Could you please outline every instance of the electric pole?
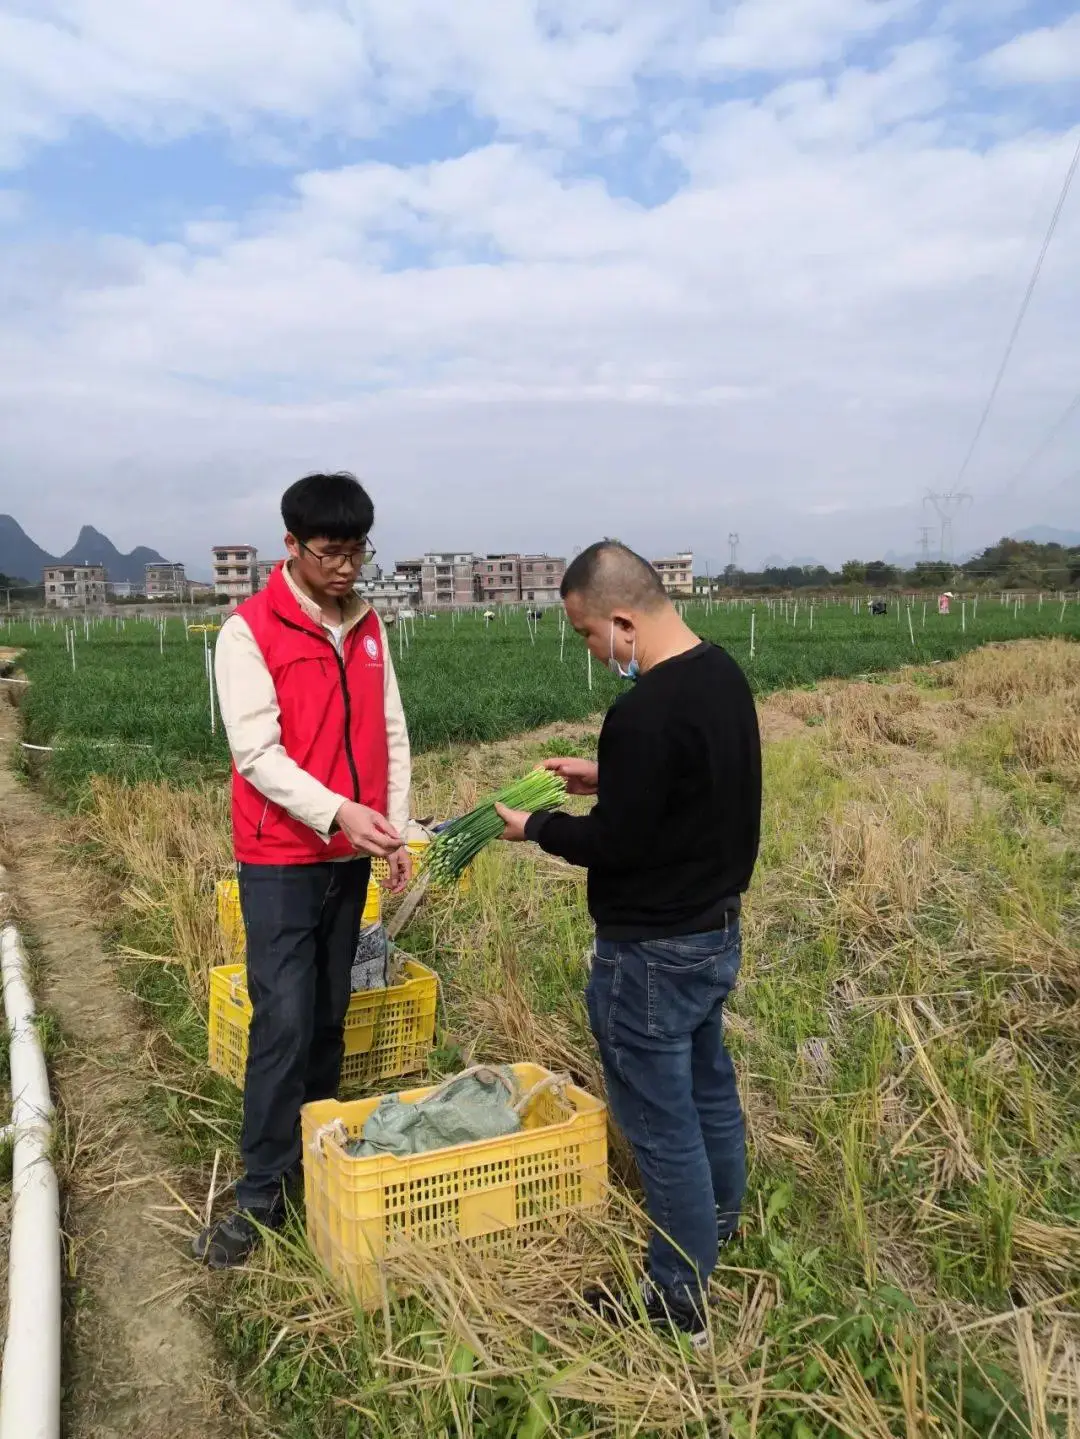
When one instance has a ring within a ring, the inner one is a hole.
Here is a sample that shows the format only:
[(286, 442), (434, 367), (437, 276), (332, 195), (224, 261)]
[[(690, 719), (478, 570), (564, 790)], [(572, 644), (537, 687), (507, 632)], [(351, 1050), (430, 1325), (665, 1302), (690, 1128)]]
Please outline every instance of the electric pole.
[(924, 506), (928, 504), (932, 506), (938, 515), (940, 523), (940, 556), (942, 560), (949, 561), (953, 560), (953, 520), (965, 504), (973, 502), (970, 493), (962, 491), (953, 491), (942, 493), (928, 491), (924, 498)]
[(727, 584), (737, 587), (738, 563), (738, 553), (740, 538), (738, 532), (729, 532), (728, 538), (729, 550), (729, 562), (726, 572)]

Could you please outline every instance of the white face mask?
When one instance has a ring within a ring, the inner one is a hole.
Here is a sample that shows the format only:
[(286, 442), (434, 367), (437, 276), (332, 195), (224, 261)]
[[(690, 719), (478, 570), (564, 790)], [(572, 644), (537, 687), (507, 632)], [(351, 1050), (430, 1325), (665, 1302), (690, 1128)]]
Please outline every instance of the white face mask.
[(624, 670), (615, 655), (614, 645), (615, 631), (614, 620), (611, 625), (608, 667), (612, 673), (625, 680), (634, 681), (640, 676), (640, 667), (636, 657), (636, 634), (632, 642), (632, 654), (629, 666)]

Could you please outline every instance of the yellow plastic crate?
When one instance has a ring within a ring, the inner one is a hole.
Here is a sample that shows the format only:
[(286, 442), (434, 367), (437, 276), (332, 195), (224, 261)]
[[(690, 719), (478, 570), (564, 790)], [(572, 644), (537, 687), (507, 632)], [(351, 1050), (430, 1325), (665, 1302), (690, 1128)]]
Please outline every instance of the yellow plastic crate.
[[(433, 1047), (439, 982), (435, 972), (416, 961), (407, 960), (403, 982), (390, 987), (353, 993), (345, 1021), (345, 1056), (342, 1069), (342, 1082), (363, 1083), (400, 1076), (420, 1070)], [(208, 1063), (210, 1068), (243, 1088), (248, 1054), (248, 1038), (252, 1009), (247, 990), (244, 964), (215, 967), (210, 974), (209, 1037)]]
[(242, 963), (246, 952), (246, 940), (243, 920), (239, 902), (238, 880), (234, 877), (219, 880), (216, 885), (216, 899), (218, 926), (224, 940), (226, 953)]
[[(216, 896), (218, 924), (225, 941), (226, 951), (236, 962), (242, 963), (246, 955), (246, 938), (239, 898), (238, 881), (234, 876), (217, 881)], [(362, 921), (365, 926), (378, 923), (381, 917), (381, 889), (373, 875), (368, 887)]]
[[(415, 863), (414, 867), (416, 878), (421, 874), (425, 865), (431, 841), (427, 838), (408, 840), (406, 846), (413, 855)], [(377, 858), (372, 861), (372, 879), (382, 880), (388, 877), (389, 867), (386, 860)], [(470, 893), (472, 886), (471, 869), (466, 869), (459, 877), (456, 885), (460, 893)]]
[[(582, 1211), (596, 1210), (607, 1194), (607, 1121), (605, 1104), (574, 1085), (566, 1085), (564, 1102), (551, 1090), (539, 1095), (524, 1117), (522, 1132), (508, 1137), (461, 1145), (407, 1158), (388, 1156), (350, 1158), (334, 1131), (356, 1138), (380, 1100), (326, 1101), (306, 1105), (302, 1111), (307, 1232), (310, 1245), (329, 1273), (368, 1308), (381, 1302), (380, 1265), (400, 1239), (436, 1245), (463, 1242), (493, 1253), (525, 1243), (530, 1234)], [(531, 1063), (511, 1066), (524, 1093), (550, 1073)], [(401, 1093), (403, 1102), (414, 1102), (433, 1092), (431, 1087)]]

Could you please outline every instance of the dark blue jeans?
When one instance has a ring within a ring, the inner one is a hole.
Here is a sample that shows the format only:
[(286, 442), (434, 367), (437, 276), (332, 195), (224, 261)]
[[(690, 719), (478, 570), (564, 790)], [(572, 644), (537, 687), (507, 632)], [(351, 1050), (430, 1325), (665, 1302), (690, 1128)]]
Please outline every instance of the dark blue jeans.
[(235, 1189), (239, 1207), (254, 1211), (276, 1210), (281, 1202), (283, 1179), (298, 1168), (301, 1157), (300, 1112), (302, 1104), (336, 1096), (344, 1051), (344, 1024), (350, 997), (350, 980), (370, 871), (369, 859), (306, 865), (238, 865), (239, 892), (247, 939), (247, 989), (253, 1006), (245, 1086), (241, 1151), (246, 1173)]
[(655, 1228), (649, 1246), (649, 1275), (662, 1290), (676, 1298), (696, 1300), (716, 1266), (719, 1241), (735, 1231), (745, 1190), (745, 1131), (734, 1068), (723, 1041), (723, 1004), (735, 982), (741, 956), (738, 920), (725, 930), (657, 941), (596, 942), (587, 999), (591, 1028), (600, 1048), (612, 1116), (633, 1147), (644, 1187), (647, 1211)]

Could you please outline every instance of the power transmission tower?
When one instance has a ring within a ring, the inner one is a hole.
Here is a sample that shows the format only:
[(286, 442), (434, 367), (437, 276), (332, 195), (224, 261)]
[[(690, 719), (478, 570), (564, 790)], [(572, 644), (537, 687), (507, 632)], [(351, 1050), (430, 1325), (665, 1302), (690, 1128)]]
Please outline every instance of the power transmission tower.
[(922, 556), (922, 562), (925, 563), (929, 561), (929, 539), (931, 532), (931, 527), (924, 526), (920, 528), (920, 548)]
[(953, 520), (964, 505), (973, 502), (970, 493), (963, 491), (953, 491), (942, 493), (928, 491), (924, 499), (924, 506), (928, 504), (932, 506), (938, 515), (940, 523), (940, 558), (950, 562), (953, 558)]

